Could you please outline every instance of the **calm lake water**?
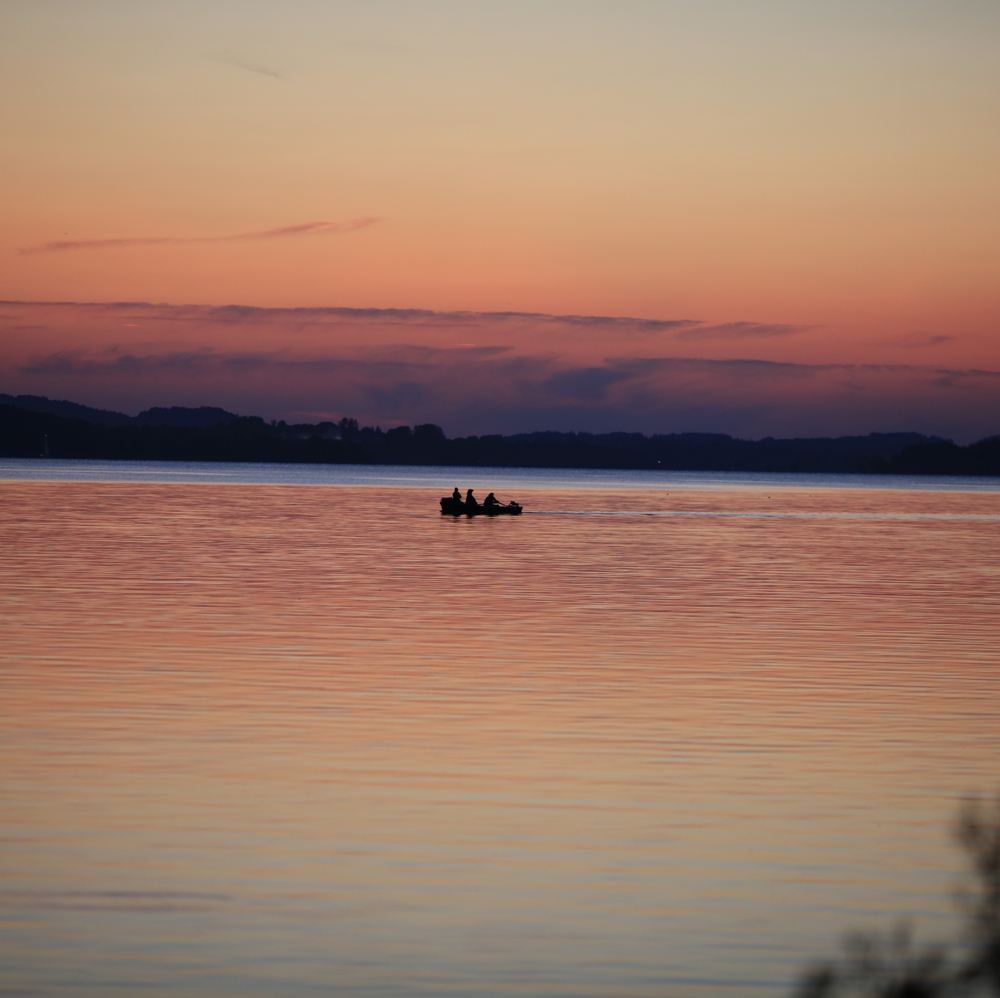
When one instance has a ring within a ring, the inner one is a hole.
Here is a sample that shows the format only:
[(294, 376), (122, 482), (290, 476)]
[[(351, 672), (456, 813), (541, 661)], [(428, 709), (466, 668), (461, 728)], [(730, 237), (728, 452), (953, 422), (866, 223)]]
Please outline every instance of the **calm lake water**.
[[(952, 896), (964, 864), (949, 835), (959, 798), (1000, 786), (1000, 482), (413, 469), (353, 469), (0, 461), (0, 995), (175, 996), (760, 996), (786, 993), (805, 961), (832, 953), (847, 928), (885, 928), (904, 915), (927, 940), (955, 933)], [(517, 497), (527, 509), (521, 518), (458, 520), (439, 516), (436, 500), (455, 484)]]

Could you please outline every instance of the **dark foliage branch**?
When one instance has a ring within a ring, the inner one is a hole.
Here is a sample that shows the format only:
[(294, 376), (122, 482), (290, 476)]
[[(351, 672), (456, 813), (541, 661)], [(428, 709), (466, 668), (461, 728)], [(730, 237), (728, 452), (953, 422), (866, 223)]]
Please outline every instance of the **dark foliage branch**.
[(874, 933), (853, 933), (845, 939), (841, 960), (815, 964), (804, 973), (795, 992), (796, 998), (947, 998), (978, 995), (1000, 995), (1000, 795), (990, 805), (975, 797), (964, 804), (956, 829), (956, 838), (967, 853), (974, 881), (960, 893), (959, 902), (966, 916), (965, 932), (954, 948), (963, 955), (951, 958), (948, 947), (941, 945), (914, 946), (909, 927), (902, 923), (888, 936)]
[(967, 942), (972, 954), (964, 972), (969, 980), (990, 982), (994, 994), (1000, 995), (1000, 794), (990, 807), (978, 799), (967, 801), (963, 809), (956, 834), (970, 858), (975, 876), (974, 886), (961, 893), (959, 902), (967, 917)]

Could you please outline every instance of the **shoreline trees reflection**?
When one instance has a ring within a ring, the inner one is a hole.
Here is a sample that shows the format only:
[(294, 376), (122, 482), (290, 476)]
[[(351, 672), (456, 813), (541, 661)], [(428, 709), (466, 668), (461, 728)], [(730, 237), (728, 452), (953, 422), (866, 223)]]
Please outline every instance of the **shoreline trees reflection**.
[(842, 958), (813, 965), (804, 973), (794, 993), (795, 998), (846, 998), (853, 995), (874, 998), (937, 998), (946, 996), (1000, 994), (1000, 795), (990, 803), (974, 797), (963, 804), (954, 835), (967, 854), (973, 882), (962, 889), (957, 900), (966, 917), (963, 935), (952, 947), (941, 944), (915, 945), (909, 926), (902, 922), (891, 933), (852, 933), (845, 938)]

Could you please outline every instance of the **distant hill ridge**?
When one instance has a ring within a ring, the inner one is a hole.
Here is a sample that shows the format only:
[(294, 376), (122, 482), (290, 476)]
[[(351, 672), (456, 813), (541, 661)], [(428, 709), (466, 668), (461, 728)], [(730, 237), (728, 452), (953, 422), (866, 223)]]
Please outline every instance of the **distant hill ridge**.
[(0, 395), (0, 457), (48, 457), (76, 459), (366, 464), (644, 470), (1000, 476), (1000, 435), (963, 447), (943, 439), (916, 433), (876, 433), (854, 437), (744, 440), (716, 433), (645, 434), (621, 432), (599, 434), (549, 431), (508, 435), (488, 435), (449, 439), (439, 426), (360, 427), (355, 419), (309, 424), (266, 423), (260, 416), (241, 417), (217, 407), (147, 409), (137, 417), (42, 397)]
[(219, 407), (202, 406), (197, 408), (177, 407), (155, 407), (145, 410), (134, 417), (118, 412), (95, 408), (64, 400), (54, 400), (43, 396), (25, 395), (11, 396), (0, 392), (0, 404), (14, 406), (32, 411), (70, 418), (78, 418), (97, 425), (108, 426), (180, 426), (209, 428), (230, 423), (240, 417)]

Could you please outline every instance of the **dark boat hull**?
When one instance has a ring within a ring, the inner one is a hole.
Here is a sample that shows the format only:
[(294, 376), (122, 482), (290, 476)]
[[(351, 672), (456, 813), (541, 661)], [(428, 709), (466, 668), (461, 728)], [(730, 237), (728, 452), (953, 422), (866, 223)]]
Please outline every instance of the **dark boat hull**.
[(442, 514), (447, 515), (483, 516), (520, 515), (522, 511), (522, 507), (514, 501), (504, 505), (489, 506), (477, 505), (469, 508), (465, 502), (449, 497), (445, 497), (440, 500)]

